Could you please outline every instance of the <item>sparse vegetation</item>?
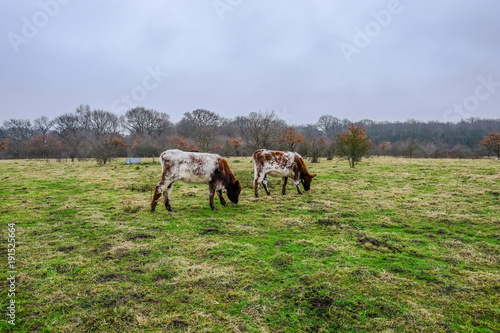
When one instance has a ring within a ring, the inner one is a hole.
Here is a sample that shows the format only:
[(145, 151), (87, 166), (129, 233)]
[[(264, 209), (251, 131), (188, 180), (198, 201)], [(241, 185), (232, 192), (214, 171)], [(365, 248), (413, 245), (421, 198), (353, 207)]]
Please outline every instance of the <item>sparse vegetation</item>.
[(362, 127), (356, 126), (350, 126), (347, 132), (341, 132), (337, 134), (335, 142), (335, 151), (338, 157), (342, 158), (347, 159), (351, 168), (354, 168), (356, 164), (360, 162), (361, 160), (367, 153), (371, 143), (370, 138), (366, 136), (366, 131)]
[(495, 154), (498, 159), (500, 159), (500, 132), (498, 133), (491, 133), (480, 141), (480, 145), (484, 146), (489, 151)]
[[(16, 328), (0, 321), (1, 332), (302, 332), (394, 332), (402, 331), (443, 332), (500, 332), (500, 175), (497, 161), (484, 159), (466, 160), (367, 158), (353, 170), (342, 160), (324, 161), (309, 166), (310, 171), (318, 174), (307, 193), (254, 198), (252, 191), (253, 167), (248, 157), (228, 158), (229, 164), (243, 186), (239, 204), (223, 207), (216, 201), (217, 211), (212, 213), (206, 202), (206, 185), (176, 185), (172, 196), (177, 203), (174, 213), (158, 208), (154, 215), (148, 211), (151, 195), (146, 182), (151, 181), (151, 190), (160, 175), (160, 163), (134, 166), (117, 159), (100, 168), (92, 161), (67, 162), (24, 160), (0, 160), (2, 241), (0, 247), (6, 262), (6, 223), (17, 223), (18, 282)], [(7, 273), (2, 269), (0, 290), (2, 309), (6, 309)], [(270, 188), (280, 188), (280, 178), (268, 178)]]

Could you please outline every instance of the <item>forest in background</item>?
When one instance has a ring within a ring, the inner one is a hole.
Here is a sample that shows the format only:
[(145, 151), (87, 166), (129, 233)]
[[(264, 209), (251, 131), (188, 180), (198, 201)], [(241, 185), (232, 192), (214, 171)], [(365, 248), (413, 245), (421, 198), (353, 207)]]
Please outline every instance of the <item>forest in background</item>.
[(304, 156), (332, 158), (335, 154), (335, 137), (352, 126), (362, 126), (371, 142), (369, 155), (399, 156), (425, 158), (476, 158), (493, 154), (478, 143), (487, 135), (500, 132), (500, 119), (486, 119), (472, 118), (455, 123), (447, 122), (408, 120), (404, 122), (378, 122), (370, 120), (353, 121), (346, 119), (339, 119), (332, 115), (323, 115), (315, 123), (300, 125), (289, 125), (274, 112), (253, 112), (245, 116), (227, 119), (212, 111), (200, 109), (185, 113), (182, 119), (176, 123), (171, 122), (168, 114), (141, 107), (130, 109), (122, 116), (100, 109), (93, 109), (88, 105), (80, 105), (74, 112), (66, 113), (52, 119), (42, 116), (34, 120), (14, 119), (6, 120), (0, 128), (0, 158), (52, 158), (81, 159), (94, 158), (100, 163), (105, 163), (115, 157), (156, 157), (164, 150), (174, 148), (188, 150), (219, 153), (224, 156), (249, 156), (255, 150), (261, 148), (297, 151)]

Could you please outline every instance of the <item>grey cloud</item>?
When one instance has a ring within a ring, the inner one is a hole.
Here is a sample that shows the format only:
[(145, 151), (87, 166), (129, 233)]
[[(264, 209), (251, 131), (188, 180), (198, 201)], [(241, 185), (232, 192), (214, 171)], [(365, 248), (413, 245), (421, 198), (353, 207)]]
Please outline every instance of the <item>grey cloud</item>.
[[(20, 33), (24, 16), (29, 20), (41, 9), (38, 4), (3, 0), (0, 21), (2, 75), (0, 79), (1, 107), (0, 122), (12, 117), (33, 119), (41, 115), (52, 117), (72, 111), (81, 103), (109, 110), (113, 101), (142, 83), (148, 67), (159, 66), (170, 75), (141, 101), (141, 105), (171, 114), (173, 121), (179, 120), (183, 113), (204, 107), (229, 118), (259, 110), (284, 110), (290, 123), (313, 123), (324, 113), (348, 119), (401, 120), (412, 118), (423, 120), (441, 120), (448, 109), (474, 92), (479, 76), (493, 75), (500, 82), (500, 23), (496, 16), (500, 9), (500, 2), (492, 0), (475, 2), (467, 0), (421, 1), (399, 0), (403, 10), (392, 18), (348, 63), (339, 45), (343, 43), (353, 44), (357, 28), (363, 30), (368, 22), (374, 21), (373, 13), (387, 9), (391, 1), (324, 2), (295, 3), (283, 1), (241, 1), (225, 12), (222, 21), (211, 1), (184, 2), (176, 1), (120, 2), (72, 1), (60, 6), (58, 13), (15, 53), (7, 37), (10, 32)], [(500, 88), (468, 115), (474, 117), (499, 118)], [(40, 0), (45, 3), (58, 0)]]

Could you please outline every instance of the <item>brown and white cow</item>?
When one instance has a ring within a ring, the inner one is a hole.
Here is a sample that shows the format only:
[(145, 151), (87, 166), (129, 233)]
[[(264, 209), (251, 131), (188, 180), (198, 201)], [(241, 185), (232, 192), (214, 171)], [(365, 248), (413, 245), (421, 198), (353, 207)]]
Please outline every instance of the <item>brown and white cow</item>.
[(271, 195), (267, 185), (266, 175), (269, 175), (273, 177), (282, 177), (282, 194), (286, 194), (286, 186), (288, 177), (292, 178), (299, 194), (302, 194), (299, 185), (301, 181), (305, 191), (309, 191), (311, 181), (317, 174), (312, 175), (308, 172), (305, 164), (302, 158), (298, 153), (285, 151), (275, 151), (262, 149), (255, 151), (253, 154), (254, 166), (254, 186), (255, 196), (258, 197), (259, 186), (262, 182), (267, 195)]
[(151, 205), (151, 212), (154, 212), (159, 199), (162, 193), (164, 194), (164, 200), (165, 206), (168, 211), (172, 211), (170, 203), (170, 195), (172, 191), (174, 182), (178, 180), (187, 183), (208, 183), (209, 187), (208, 191), (211, 209), (216, 210), (214, 203), (214, 194), (217, 193), (222, 205), (226, 206), (226, 202), (222, 194), (222, 189), (226, 189), (229, 200), (234, 203), (238, 203), (238, 198), (241, 191), (241, 185), (230, 169), (226, 160), (217, 154), (193, 152), (186, 152), (176, 149), (164, 151), (160, 156), (162, 168), (162, 176), (156, 187)]

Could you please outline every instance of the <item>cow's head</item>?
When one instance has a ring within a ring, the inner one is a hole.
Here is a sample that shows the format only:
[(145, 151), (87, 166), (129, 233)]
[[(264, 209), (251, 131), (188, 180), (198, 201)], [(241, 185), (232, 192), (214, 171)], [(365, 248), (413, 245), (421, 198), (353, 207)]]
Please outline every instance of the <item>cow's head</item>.
[(317, 175), (315, 174), (311, 175), (309, 174), (301, 174), (301, 181), (305, 191), (309, 191), (310, 190), (310, 186), (312, 179)]
[(238, 199), (242, 188), (240, 183), (237, 179), (235, 182), (226, 186), (227, 195), (230, 201), (236, 204), (238, 203)]

